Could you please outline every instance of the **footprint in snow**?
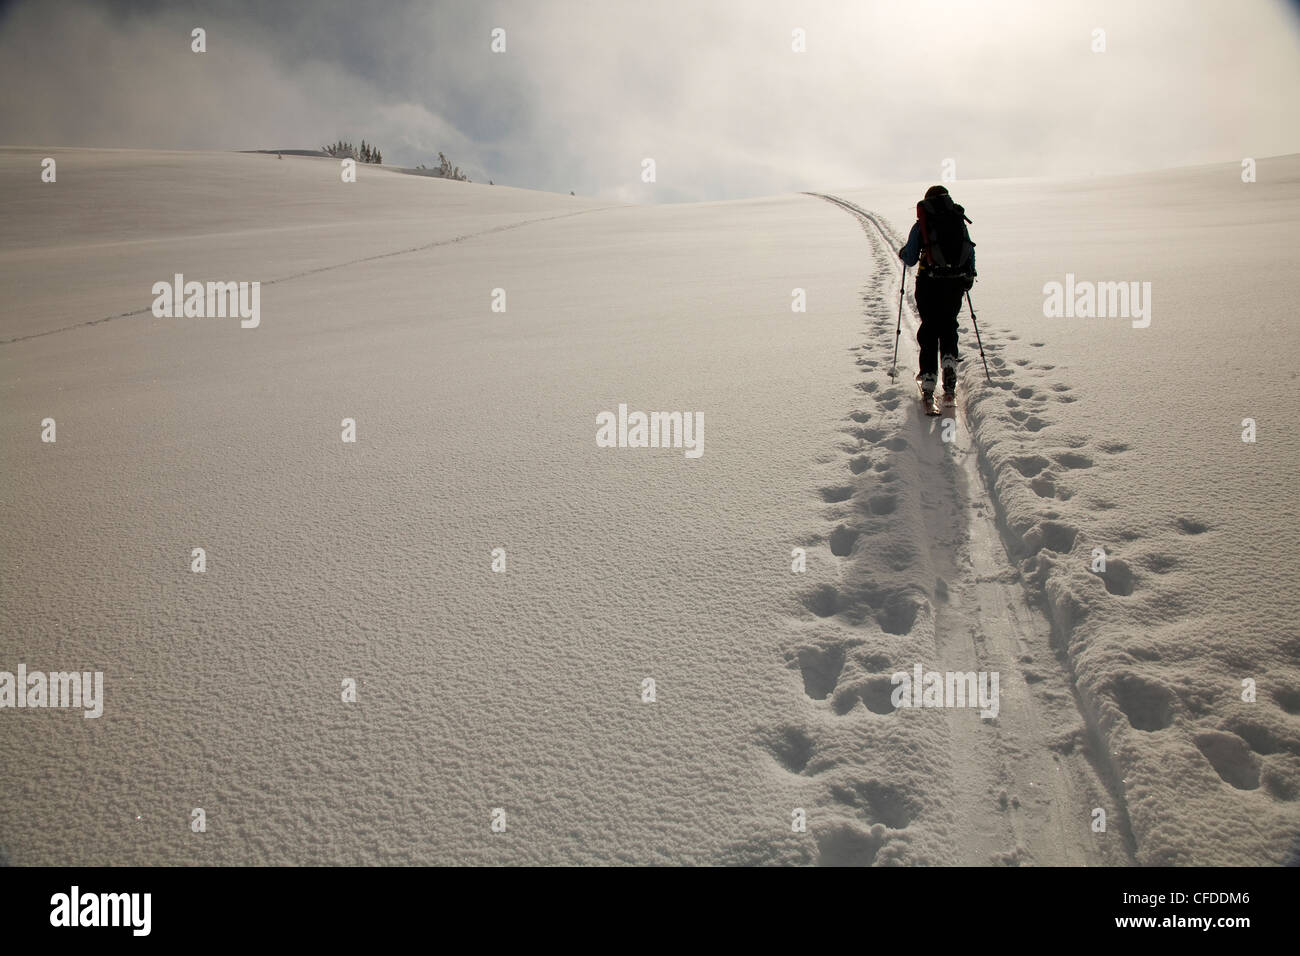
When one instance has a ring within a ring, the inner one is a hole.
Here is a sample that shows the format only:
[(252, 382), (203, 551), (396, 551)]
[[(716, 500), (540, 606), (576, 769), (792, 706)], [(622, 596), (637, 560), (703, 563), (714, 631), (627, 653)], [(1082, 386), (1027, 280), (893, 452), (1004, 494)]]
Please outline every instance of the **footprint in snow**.
[(1118, 675), (1114, 680), (1110, 689), (1116, 704), (1134, 729), (1146, 732), (1156, 732), (1171, 725), (1174, 718), (1175, 694), (1165, 686), (1131, 673)]
[(844, 501), (853, 496), (854, 488), (850, 485), (843, 485), (841, 486), (832, 486), (821, 488), (819, 493), (823, 500), (829, 503), (836, 503)]
[(841, 557), (846, 557), (852, 554), (853, 547), (860, 534), (858, 530), (851, 528), (846, 525), (841, 524), (830, 535), (829, 544), (832, 554)]
[(1122, 559), (1107, 559), (1105, 571), (1097, 575), (1102, 581), (1107, 591), (1111, 594), (1119, 596), (1128, 596), (1133, 593), (1135, 577), (1131, 569)]
[(889, 677), (875, 676), (856, 681), (836, 688), (832, 700), (832, 710), (838, 716), (848, 716), (860, 703), (868, 712), (880, 715), (888, 715), (896, 713), (892, 698), (895, 686)]
[(1261, 762), (1242, 738), (1235, 734), (1218, 731), (1209, 731), (1197, 735), (1194, 739), (1196, 745), (1222, 780), (1239, 790), (1253, 790), (1259, 788)]
[(826, 700), (834, 690), (844, 667), (848, 646), (844, 643), (825, 645), (805, 645), (785, 654), (790, 667), (797, 667), (803, 680), (805, 694), (812, 700)]
[(802, 774), (812, 757), (816, 747), (811, 737), (802, 729), (789, 726), (760, 733), (760, 740), (782, 767), (793, 774)]
[(1012, 459), (1008, 462), (1023, 476), (1028, 478), (1033, 477), (1039, 473), (1051, 463), (1047, 459), (1039, 455), (1031, 455)]
[(1073, 453), (1061, 453), (1054, 456), (1055, 460), (1063, 466), (1069, 469), (1086, 469), (1093, 467), (1093, 460), (1086, 456)]
[(869, 824), (879, 823), (890, 829), (905, 829), (919, 812), (919, 807), (914, 800), (902, 791), (888, 784), (871, 779), (847, 784), (836, 784), (831, 787), (831, 796), (838, 802), (854, 809)]
[(819, 617), (829, 617), (837, 613), (841, 609), (842, 597), (837, 588), (828, 584), (823, 584), (804, 595), (802, 599), (805, 606), (815, 615)]

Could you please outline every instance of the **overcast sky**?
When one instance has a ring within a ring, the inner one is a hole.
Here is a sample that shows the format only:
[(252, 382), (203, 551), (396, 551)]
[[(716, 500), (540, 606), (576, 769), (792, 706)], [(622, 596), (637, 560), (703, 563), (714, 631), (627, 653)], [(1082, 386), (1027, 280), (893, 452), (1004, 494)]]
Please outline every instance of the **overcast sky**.
[[(943, 160), (953, 158), (959, 179), (1120, 172), (1300, 152), (1300, 13), (1284, 0), (986, 0), (944, 3), (885, 0), (636, 0), (477, 2), (235, 0), (185, 3), (0, 0), (0, 144), (228, 149), (317, 146), (340, 138), (377, 143), (389, 164), (435, 164), (440, 149), (476, 180), (646, 202), (728, 198), (891, 181), (939, 179)], [(190, 53), (192, 28), (207, 30), (207, 53)], [(641, 161), (656, 160), (657, 184), (640, 183)], [(505, 29), (506, 52), (491, 52), (491, 31)], [(796, 28), (806, 31), (806, 53), (791, 50)], [(1105, 30), (1106, 52), (1092, 52), (1096, 28)]]

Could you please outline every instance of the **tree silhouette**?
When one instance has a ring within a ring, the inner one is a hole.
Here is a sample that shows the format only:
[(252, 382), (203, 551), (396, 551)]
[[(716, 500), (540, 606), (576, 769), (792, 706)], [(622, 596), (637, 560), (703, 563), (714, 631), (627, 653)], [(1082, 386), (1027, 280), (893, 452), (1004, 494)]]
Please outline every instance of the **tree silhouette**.
[(363, 163), (376, 164), (382, 163), (382, 155), (379, 149), (372, 144), (368, 144), (363, 139), (359, 147), (355, 146), (349, 142), (340, 140), (332, 145), (320, 147), (323, 152), (330, 156), (338, 158), (349, 158)]

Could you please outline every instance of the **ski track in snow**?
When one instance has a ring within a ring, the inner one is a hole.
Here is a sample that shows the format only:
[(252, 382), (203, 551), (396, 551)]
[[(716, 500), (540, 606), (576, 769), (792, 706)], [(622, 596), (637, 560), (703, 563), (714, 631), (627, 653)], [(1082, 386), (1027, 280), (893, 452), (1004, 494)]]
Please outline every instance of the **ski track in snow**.
[[(434, 248), (451, 245), (493, 234), (512, 230), (538, 223), (581, 215), (611, 207), (598, 207), (549, 216), (537, 217), (505, 224), (474, 232), (437, 240), (420, 245), (357, 258), (305, 270), (261, 281), (261, 286), (268, 286), (364, 263), (423, 252)], [(0, 340), (0, 345), (7, 345), (86, 327), (90, 327), (118, 319), (145, 315), (152, 312), (151, 305), (132, 310), (56, 328)], [(188, 239), (211, 239), (212, 233), (188, 237), (170, 237), (160, 240), (124, 240), (129, 243), (138, 244), (143, 242), (174, 243)]]
[[(799, 777), (820, 864), (1121, 865), (1132, 862), (1133, 843), (1109, 767), (1076, 701), (1067, 662), (1053, 651), (1050, 624), (1027, 604), (1020, 578), (1006, 556), (964, 412), (951, 442), (941, 440), (950, 419), (924, 417), (910, 380), (915, 362), (915, 303), (909, 296), (900, 344), (898, 380), (887, 380), (898, 307), (896, 248), (903, 241), (870, 212), (835, 196), (820, 196), (856, 217), (872, 244), (873, 268), (864, 295), (868, 343), (858, 347), (857, 363), (869, 377), (858, 383), (860, 402), (842, 428), (848, 438), (824, 466), (822, 495), (832, 527), (824, 539), (806, 542), (811, 565), (831, 565), (836, 573), (804, 593), (807, 616), (794, 622), (785, 660), (801, 676), (806, 703), (798, 720), (766, 732), (766, 744), (783, 771)], [(927, 670), (1000, 673), (1000, 714), (984, 720), (975, 709), (894, 709), (890, 673), (910, 670), (918, 662)], [(1090, 832), (1093, 807), (1106, 808), (1110, 834)], [(966, 361), (962, 391), (972, 386), (972, 362)]]

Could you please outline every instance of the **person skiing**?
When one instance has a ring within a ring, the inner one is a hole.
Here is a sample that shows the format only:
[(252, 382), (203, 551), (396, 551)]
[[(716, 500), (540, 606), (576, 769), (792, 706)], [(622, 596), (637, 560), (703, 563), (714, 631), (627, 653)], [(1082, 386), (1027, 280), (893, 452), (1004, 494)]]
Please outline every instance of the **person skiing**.
[(974, 247), (966, 228), (967, 220), (963, 207), (954, 203), (945, 186), (936, 185), (929, 188), (917, 206), (917, 221), (913, 224), (907, 242), (897, 253), (906, 266), (919, 265), (915, 288), (915, 299), (921, 321), (916, 337), (920, 348), (918, 381), (928, 412), (933, 406), (933, 398), (938, 378), (936, 370), (941, 363), (945, 403), (952, 403), (955, 399), (958, 340), (957, 319), (965, 292), (971, 288), (976, 277)]

